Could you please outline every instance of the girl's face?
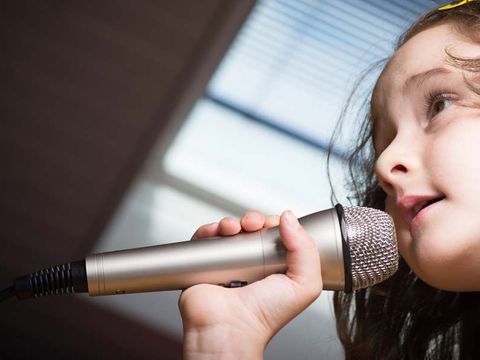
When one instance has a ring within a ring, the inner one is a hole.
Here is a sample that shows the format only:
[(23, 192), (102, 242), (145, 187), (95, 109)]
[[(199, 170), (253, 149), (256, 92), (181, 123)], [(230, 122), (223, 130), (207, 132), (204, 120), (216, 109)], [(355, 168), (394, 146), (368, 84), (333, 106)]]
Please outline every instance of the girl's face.
[(389, 62), (377, 83), (372, 100), (372, 114), (374, 121), (374, 142), (377, 155), (376, 171), (381, 185), (387, 194), (386, 209), (392, 216), (396, 226), (399, 251), (415, 273), (426, 282), (435, 287), (446, 290), (465, 291), (480, 290), (480, 105), (480, 96), (475, 94), (466, 84), (463, 75), (474, 85), (480, 85), (480, 74), (464, 72), (448, 63), (449, 58), (445, 51), (463, 58), (480, 58), (480, 45), (460, 35), (449, 25), (445, 24), (424, 31), (414, 36), (401, 47)]

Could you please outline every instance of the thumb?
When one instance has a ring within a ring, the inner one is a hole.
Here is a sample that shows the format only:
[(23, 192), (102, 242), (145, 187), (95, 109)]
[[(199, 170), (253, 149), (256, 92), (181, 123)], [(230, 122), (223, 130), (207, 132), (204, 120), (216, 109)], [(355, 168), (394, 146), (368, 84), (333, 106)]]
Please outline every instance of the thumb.
[(298, 221), (294, 214), (290, 211), (285, 211), (280, 218), (279, 230), (282, 241), (287, 250), (287, 270), (286, 275), (298, 286), (315, 297), (319, 295), (323, 287), (321, 272), (320, 258), (316, 243), (312, 237), (308, 234)]

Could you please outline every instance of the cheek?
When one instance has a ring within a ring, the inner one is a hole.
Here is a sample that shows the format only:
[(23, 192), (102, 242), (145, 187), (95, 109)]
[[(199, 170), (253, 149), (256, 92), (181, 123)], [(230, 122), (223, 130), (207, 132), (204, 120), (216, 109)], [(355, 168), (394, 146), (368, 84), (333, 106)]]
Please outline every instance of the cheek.
[[(412, 247), (412, 258), (419, 268), (417, 273), (428, 283), (434, 286), (449, 290), (478, 288), (480, 284), (480, 250), (480, 224), (478, 217), (480, 210), (480, 117), (465, 117), (454, 120), (440, 132), (433, 134), (428, 144), (428, 149), (425, 153), (424, 162), (425, 170), (430, 179), (430, 183), (436, 190), (446, 194), (447, 200), (438, 213), (432, 217), (420, 239), (416, 239), (416, 246)], [(470, 274), (469, 279), (477, 279), (475, 283), (465, 283), (465, 274)]]
[(441, 134), (437, 134), (432, 136), (426, 156), (425, 163), (433, 182), (446, 192), (447, 196), (464, 196), (468, 194), (476, 200), (480, 200), (480, 163), (479, 159), (480, 155), (480, 118), (466, 118), (456, 122), (452, 121)]

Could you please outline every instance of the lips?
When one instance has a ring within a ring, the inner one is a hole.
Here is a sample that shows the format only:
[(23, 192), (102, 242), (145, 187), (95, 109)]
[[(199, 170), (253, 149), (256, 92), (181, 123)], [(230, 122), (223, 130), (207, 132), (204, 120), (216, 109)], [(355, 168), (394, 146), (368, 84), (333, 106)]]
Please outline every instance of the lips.
[(404, 196), (398, 199), (397, 205), (401, 212), (407, 224), (410, 224), (412, 220), (416, 217), (419, 212), (433, 204), (437, 203), (437, 202), (442, 200), (446, 197), (441, 194), (433, 194), (431, 195), (416, 195)]
[(434, 198), (434, 199), (426, 201), (423, 201), (413, 207), (413, 216), (416, 216), (417, 213), (424, 208), (442, 199), (443, 198)]

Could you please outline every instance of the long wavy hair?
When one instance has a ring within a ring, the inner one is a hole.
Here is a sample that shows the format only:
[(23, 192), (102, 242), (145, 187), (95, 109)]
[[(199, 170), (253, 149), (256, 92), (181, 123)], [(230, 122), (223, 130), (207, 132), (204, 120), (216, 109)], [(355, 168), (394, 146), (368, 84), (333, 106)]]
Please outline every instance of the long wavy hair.
[[(400, 257), (399, 269), (390, 279), (371, 288), (359, 290), (352, 293), (335, 292), (333, 301), (337, 323), (338, 336), (344, 347), (345, 359), (480, 359), (480, 292), (448, 292), (431, 287), (416, 276), (404, 260)], [(351, 201), (356, 205), (372, 207), (384, 210), (386, 195), (380, 187), (373, 168), (376, 160), (372, 139), (373, 125), (369, 107), (371, 92), (363, 102), (365, 106), (359, 131), (358, 141), (348, 155), (348, 186)], [(480, 44), (480, 1), (474, 1), (448, 10), (432, 10), (421, 17), (399, 38), (396, 49), (420, 32), (435, 26), (448, 23), (456, 32)], [(480, 72), (480, 58), (460, 58), (446, 52), (452, 64), (467, 72)], [(349, 106), (347, 104), (338, 124), (332, 142), (338, 136)], [(464, 77), (470, 88), (480, 95), (480, 91)], [(357, 84), (347, 103), (354, 99), (358, 84)]]

